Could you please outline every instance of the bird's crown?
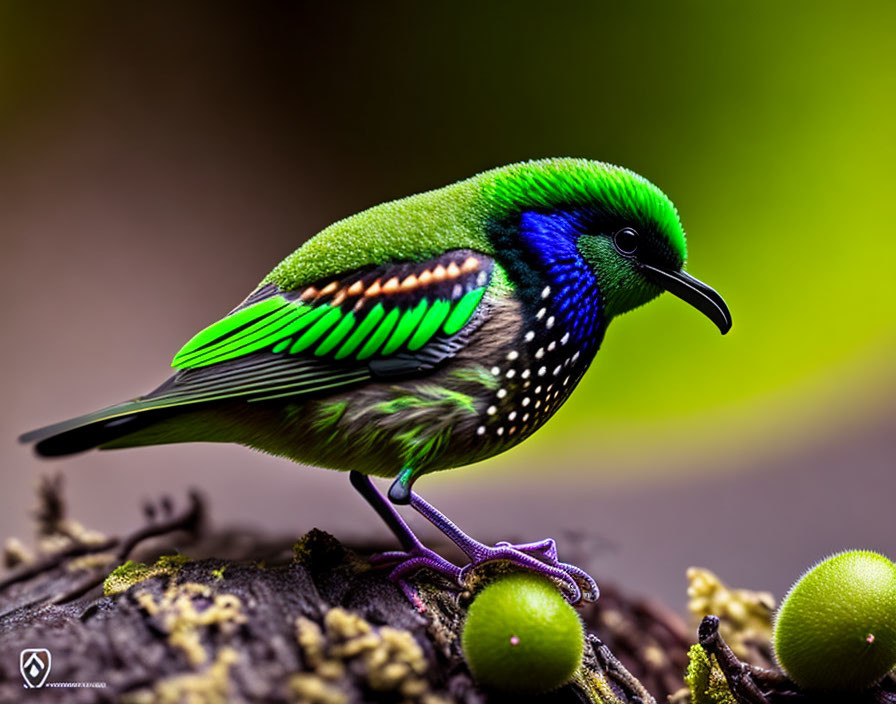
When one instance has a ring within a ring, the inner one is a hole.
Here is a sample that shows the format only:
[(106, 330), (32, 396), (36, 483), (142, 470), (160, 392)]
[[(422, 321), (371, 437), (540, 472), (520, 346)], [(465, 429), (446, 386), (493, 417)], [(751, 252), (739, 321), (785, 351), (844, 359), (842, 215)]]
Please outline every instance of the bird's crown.
[(526, 270), (536, 261), (541, 277), (566, 286), (566, 299), (581, 303), (583, 298), (598, 299), (605, 316), (612, 317), (639, 306), (658, 295), (664, 287), (652, 272), (681, 272), (686, 258), (685, 236), (675, 207), (662, 191), (646, 179), (628, 169), (585, 159), (559, 158), (515, 164), (478, 175), (477, 179), (491, 219), (487, 227), (497, 250), (504, 252), (509, 267), (517, 269), (517, 280), (533, 280)]
[(668, 254), (683, 265), (687, 254), (685, 236), (676, 208), (668, 197), (654, 184), (631, 170), (603, 162), (577, 158), (551, 158), (513, 164), (486, 172), (479, 176), (486, 196), (495, 212), (502, 216), (511, 217), (528, 210), (548, 212), (556, 210), (574, 211), (579, 210), (592, 211), (603, 220), (620, 224), (638, 222), (658, 237), (669, 250)]

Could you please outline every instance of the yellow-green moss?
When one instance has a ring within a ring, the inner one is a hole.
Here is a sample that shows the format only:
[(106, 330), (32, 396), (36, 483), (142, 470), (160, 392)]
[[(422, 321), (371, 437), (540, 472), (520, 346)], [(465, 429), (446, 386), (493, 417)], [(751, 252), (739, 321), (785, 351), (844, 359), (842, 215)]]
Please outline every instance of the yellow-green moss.
[(710, 655), (699, 645), (693, 645), (688, 652), (689, 663), (685, 677), (685, 681), (691, 693), (691, 704), (735, 704), (735, 700), (729, 689), (727, 682), (714, 657)]
[(18, 538), (12, 537), (6, 539), (4, 547), (3, 560), (7, 568), (12, 568), (22, 564), (27, 564), (33, 562), (35, 558), (33, 554), (28, 549)]
[(692, 567), (687, 570), (689, 607), (695, 626), (707, 615), (719, 616), (720, 622), (720, 633), (738, 657), (749, 660), (753, 650), (752, 644), (771, 641), (775, 606), (775, 598), (768, 592), (729, 588), (712, 572), (702, 568)]
[(305, 704), (345, 704), (349, 701), (346, 693), (337, 686), (328, 682), (317, 674), (309, 673), (297, 673), (290, 678), (288, 686), (292, 693), (296, 695), (299, 701)]
[(306, 700), (321, 704), (337, 704), (350, 686), (341, 680), (346, 676), (348, 663), (359, 663), (366, 685), (375, 692), (398, 692), (406, 702), (423, 702), (429, 704), (438, 704), (440, 698), (431, 693), (425, 676), (427, 665), (422, 649), (409, 632), (385, 626), (375, 627), (358, 615), (340, 608), (333, 608), (325, 615), (323, 628), (307, 618), (299, 617), (296, 621), (296, 638), (302, 649), (305, 662), (313, 671), (294, 676), (290, 681), (290, 688)]
[[(180, 648), (194, 667), (203, 664), (208, 660), (208, 654), (201, 642), (202, 629), (213, 625), (224, 634), (232, 632), (238, 625), (247, 622), (242, 603), (236, 595), (224, 593), (216, 593), (209, 586), (190, 582), (182, 584), (171, 584), (158, 601), (149, 591), (139, 591), (136, 596), (138, 604), (149, 614), (154, 616), (168, 634), (168, 641), (174, 647)], [(198, 610), (193, 603), (196, 598), (213, 601), (211, 605)]]
[(103, 585), (104, 593), (107, 596), (125, 592), (134, 585), (147, 579), (159, 575), (174, 576), (189, 559), (184, 555), (162, 555), (153, 565), (149, 565), (129, 560), (114, 570), (105, 580)]
[(590, 701), (596, 704), (625, 704), (616, 695), (606, 678), (581, 666), (573, 675), (572, 679), (587, 695)]
[(239, 654), (233, 648), (225, 647), (218, 651), (215, 661), (203, 671), (195, 673), (180, 674), (160, 680), (150, 689), (141, 690), (123, 696), (122, 701), (126, 704), (180, 704), (184, 702), (203, 704), (224, 704), (231, 701), (229, 671), (231, 666), (239, 660)]
[(75, 572), (83, 570), (90, 570), (103, 568), (107, 568), (109, 564), (116, 561), (116, 554), (109, 552), (101, 553), (90, 553), (71, 559), (66, 565), (67, 572)]

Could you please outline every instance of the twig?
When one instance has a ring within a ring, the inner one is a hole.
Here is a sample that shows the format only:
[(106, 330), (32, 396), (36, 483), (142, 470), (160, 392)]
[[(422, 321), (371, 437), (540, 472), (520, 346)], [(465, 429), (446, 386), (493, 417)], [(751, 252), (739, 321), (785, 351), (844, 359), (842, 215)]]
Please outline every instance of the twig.
[(20, 568), (0, 581), (0, 592), (12, 585), (39, 575), (55, 568), (71, 558), (109, 550), (117, 546), (120, 540), (114, 537), (100, 543), (87, 543), (77, 542), (57, 552), (46, 556)]
[(50, 476), (41, 476), (37, 489), (38, 503), (34, 511), (34, 515), (38, 530), (38, 536), (49, 536), (61, 532), (60, 527), (65, 518), (66, 506), (63, 494), (63, 475), (57, 474)]
[[(123, 564), (136, 546), (147, 539), (181, 530), (195, 534), (200, 526), (203, 513), (203, 506), (202, 501), (198, 493), (190, 490), (189, 497), (189, 506), (184, 512), (165, 521), (150, 524), (136, 531), (122, 541), (111, 570)], [(65, 603), (79, 597), (105, 580), (105, 573), (110, 570), (108, 566), (103, 571), (86, 579), (82, 582), (69, 590), (52, 598), (48, 603), (55, 604)], [(173, 506), (169, 497), (162, 497), (162, 508), (164, 513), (169, 514), (173, 511)]]
[(699, 644), (709, 653), (714, 655), (727, 681), (731, 692), (739, 702), (746, 704), (770, 704), (769, 700), (753, 680), (751, 668), (747, 665), (741, 662), (723, 639), (719, 633), (719, 618), (711, 615), (704, 617), (699, 627), (698, 634)]
[[(197, 492), (191, 490), (188, 495), (189, 505), (186, 511), (179, 515), (158, 523), (152, 523), (136, 531), (124, 539), (117, 555), (119, 561), (124, 561), (136, 546), (141, 542), (149, 538), (180, 530), (195, 534), (200, 525), (203, 513), (203, 506), (201, 498)], [(170, 497), (163, 497), (162, 502), (163, 510), (169, 515), (173, 509)]]
[[(181, 530), (195, 534), (201, 523), (203, 512), (203, 504), (197, 492), (191, 491), (189, 495), (189, 506), (181, 513), (159, 522), (146, 525), (124, 538), (110, 538), (97, 543), (87, 543), (77, 541), (61, 550), (45, 556), (20, 568), (0, 581), (0, 592), (15, 584), (31, 579), (59, 567), (72, 558), (108, 551), (118, 547), (112, 569), (123, 563), (137, 546), (147, 539)], [(80, 596), (103, 581), (106, 569), (97, 574), (93, 575), (64, 593), (54, 597), (47, 602), (53, 604), (63, 603)], [(163, 513), (168, 514), (172, 512), (171, 499), (166, 497), (161, 503)], [(52, 493), (53, 484), (49, 481), (42, 489), (42, 494)], [(151, 521), (156, 512), (147, 512)]]
[(601, 670), (607, 678), (615, 683), (624, 691), (630, 703), (640, 702), (644, 704), (656, 704), (656, 701), (642, 684), (623, 667), (599, 637), (593, 634), (588, 634), (588, 641)]

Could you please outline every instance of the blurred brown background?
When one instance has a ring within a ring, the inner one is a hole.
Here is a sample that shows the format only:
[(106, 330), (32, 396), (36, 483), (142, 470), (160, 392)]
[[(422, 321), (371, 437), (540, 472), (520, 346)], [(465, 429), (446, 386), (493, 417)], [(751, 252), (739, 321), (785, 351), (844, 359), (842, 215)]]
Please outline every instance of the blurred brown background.
[(234, 446), (188, 445), (82, 455), (62, 462), (40, 462), (14, 440), (19, 433), (150, 390), (166, 377), (171, 356), (187, 338), (239, 302), (277, 261), (328, 223), (382, 201), (442, 185), (496, 165), (548, 155), (584, 156), (624, 164), (656, 181), (676, 201), (689, 234), (694, 272), (724, 293), (732, 308), (736, 329), (725, 339), (670, 296), (615, 323), (594, 369), (565, 409), (529, 444), (484, 466), (427, 478), (418, 488), (475, 536), (485, 539), (559, 537), (565, 555), (584, 550), (594, 575), (683, 607), (685, 567), (708, 565), (733, 585), (782, 591), (810, 562), (834, 550), (863, 546), (896, 555), (892, 516), (894, 456), (894, 242), (891, 209), (894, 180), (894, 5), (887, 3), (722, 6), (709, 2), (541, 5), (522, 3), (445, 4), (4, 2), (0, 7), (0, 221), (4, 394), (0, 420), (0, 536), (27, 536), (35, 481), (42, 472), (64, 471), (74, 515), (90, 526), (113, 533), (131, 526), (140, 500), (199, 486), (211, 499), (212, 519), (299, 535), (315, 525), (346, 539), (387, 533), (339, 473), (299, 467)]

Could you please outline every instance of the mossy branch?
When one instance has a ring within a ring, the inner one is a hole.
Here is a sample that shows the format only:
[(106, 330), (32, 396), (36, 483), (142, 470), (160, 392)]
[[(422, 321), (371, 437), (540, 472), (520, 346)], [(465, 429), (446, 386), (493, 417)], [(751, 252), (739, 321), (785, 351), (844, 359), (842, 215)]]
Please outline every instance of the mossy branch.
[[(349, 550), (329, 535), (313, 530), (293, 546), (243, 530), (238, 533), (209, 530), (200, 497), (193, 495), (180, 512), (167, 499), (144, 510), (146, 523), (122, 539), (93, 535), (66, 517), (59, 483), (44, 485), (41, 554), (16, 567), (0, 584), (0, 647), (5, 653), (36, 645), (54, 653), (50, 682), (106, 682), (106, 688), (95, 691), (102, 701), (153, 702), (256, 700), (332, 704), (347, 702), (403, 702), (425, 704), (485, 704), (507, 700), (478, 686), (469, 673), (460, 646), (460, 631), (472, 596), (426, 572), (418, 573), (415, 584), (427, 609), (423, 616), (388, 579), (387, 571), (372, 569), (366, 555)], [(644, 631), (666, 639), (679, 625), (657, 626), (642, 606), (633, 605), (607, 585), (604, 605), (618, 615), (604, 624), (597, 605), (582, 613), (587, 624), (603, 636), (589, 639), (581, 666), (570, 683), (540, 698), (514, 697), (514, 701), (604, 704), (654, 704), (651, 694), (606, 646), (623, 642), (620, 633)], [(0, 661), (0, 700), (14, 700), (23, 688), (17, 661)], [(484, 583), (491, 577), (484, 571), (473, 582)], [(203, 559), (203, 555), (226, 555), (230, 558)], [(656, 673), (633, 662), (640, 673)]]

